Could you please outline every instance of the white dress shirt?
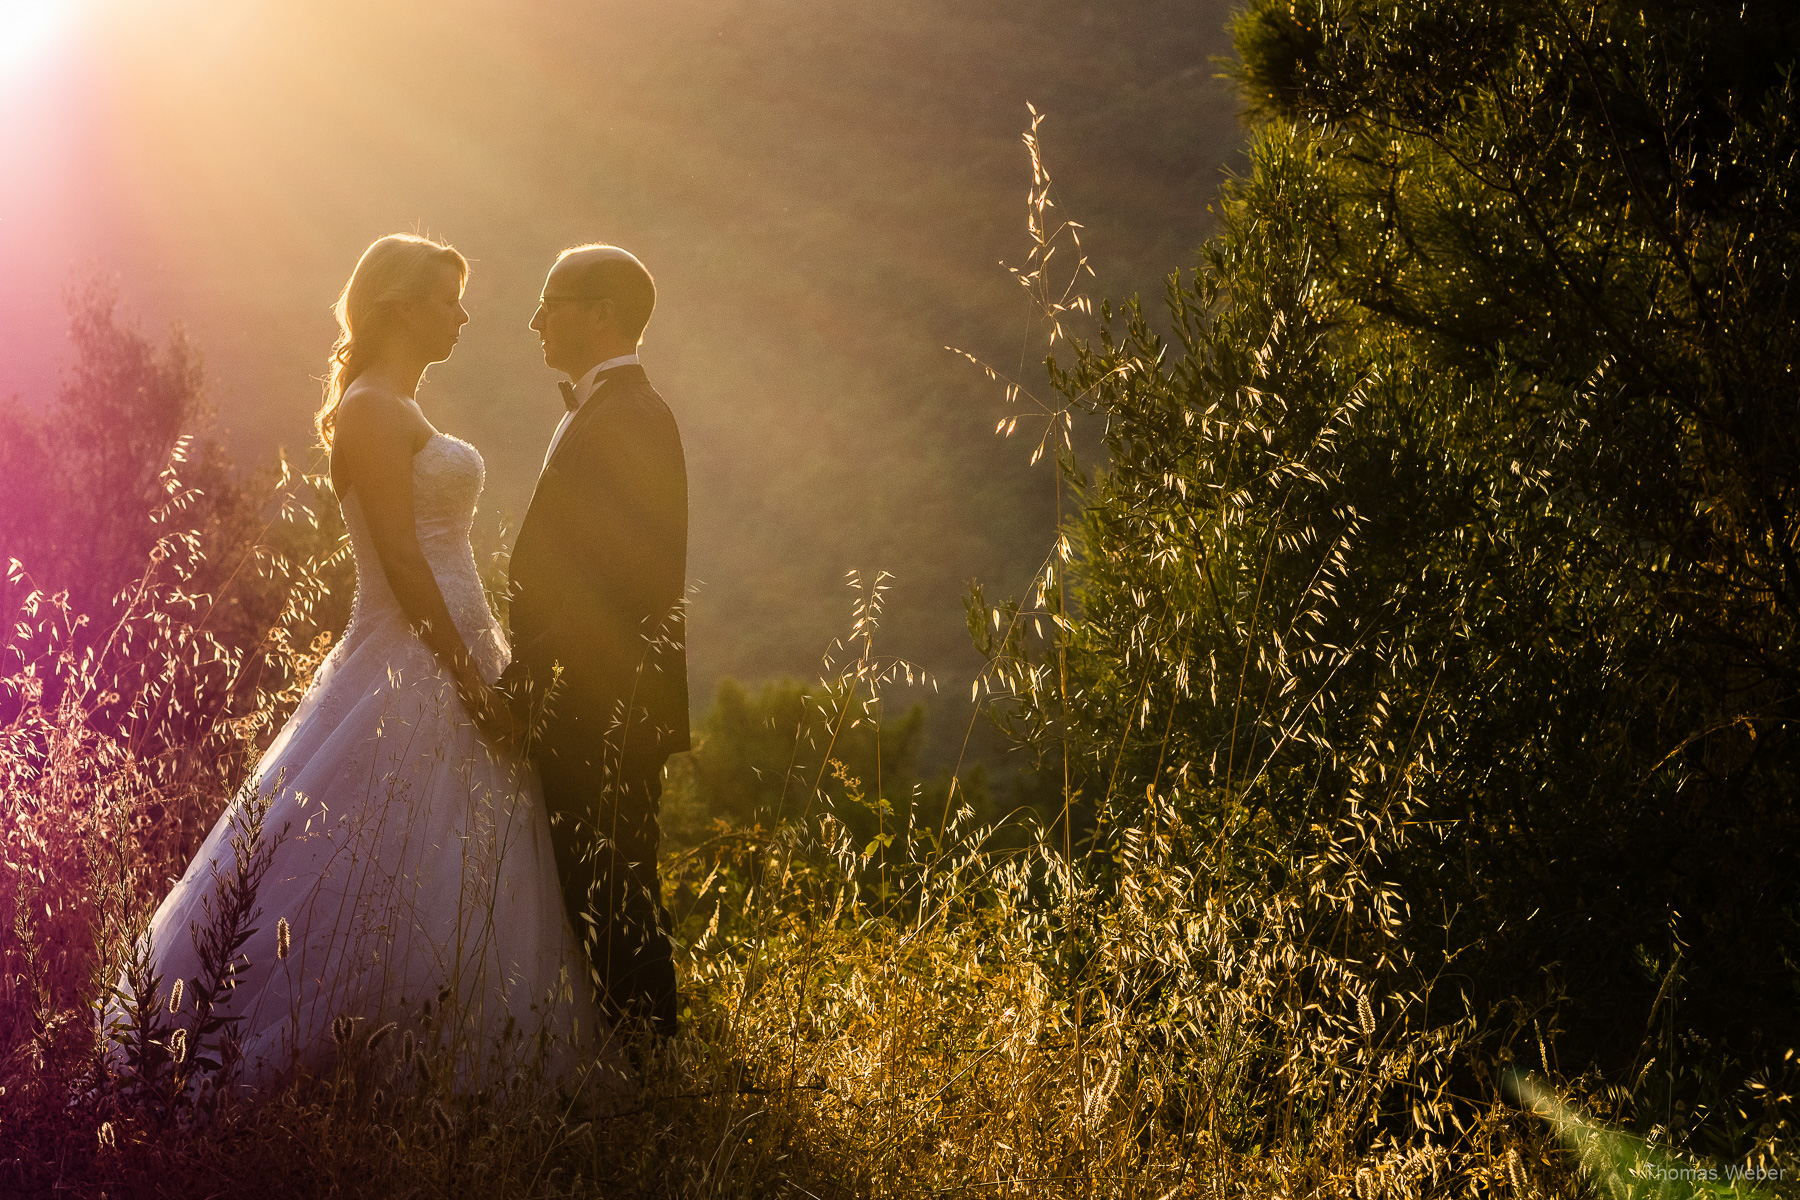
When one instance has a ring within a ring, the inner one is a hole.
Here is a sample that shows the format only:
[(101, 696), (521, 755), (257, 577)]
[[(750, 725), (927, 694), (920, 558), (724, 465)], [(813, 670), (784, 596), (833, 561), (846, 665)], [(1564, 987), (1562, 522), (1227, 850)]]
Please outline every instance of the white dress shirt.
[(544, 466), (547, 466), (565, 432), (575, 416), (594, 392), (597, 378), (601, 373), (620, 366), (640, 364), (636, 352), (606, 360), (596, 365), (575, 382), (575, 407), (566, 411), (555, 431), (544, 459)]

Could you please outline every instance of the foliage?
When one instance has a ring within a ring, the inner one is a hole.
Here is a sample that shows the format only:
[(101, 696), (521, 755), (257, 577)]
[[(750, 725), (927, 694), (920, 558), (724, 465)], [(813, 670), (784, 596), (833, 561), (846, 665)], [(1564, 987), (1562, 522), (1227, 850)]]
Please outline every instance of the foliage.
[(1053, 429), (1086, 412), (1104, 420), (1108, 464), (1090, 479), (1061, 445), (1080, 511), (1026, 604), (991, 609), (982, 636), (1015, 733), (1063, 775), (1098, 878), (1129, 885), (1109, 859), (1151, 819), (1139, 797), (1174, 791), (1184, 816), (1234, 847), (1236, 869), (1281, 882), (1329, 862), (1339, 821), (1390, 828), (1379, 859), (1393, 907), (1362, 927), (1312, 924), (1309, 945), (1402, 934), (1384, 960), (1398, 991), (1453, 971), (1494, 1056), (1542, 1040), (1544, 1069), (1599, 1070), (1621, 1087), (1609, 1105), (1680, 1143), (1699, 1124), (1740, 1151), (1758, 1142), (1726, 1080), (1779, 1066), (1799, 1036), (1800, 874), (1795, 758), (1796, 479), (1793, 367), (1800, 353), (1787, 295), (1796, 255), (1794, 63), (1800, 26), (1778, 5), (1453, 4), (1266, 1), (1239, 18), (1240, 77), (1259, 114), (1248, 172), (1227, 189), (1222, 228), (1191, 276), (1170, 279), (1166, 343), (1134, 302), (1051, 367)]
[[(677, 816), (673, 829), (666, 815), (664, 829), (686, 845), (701, 840), (714, 821), (736, 828), (773, 827), (788, 819), (805, 820), (822, 807), (861, 833), (884, 807), (890, 826), (894, 813), (910, 811), (915, 794), (917, 759), (924, 723), (923, 706), (915, 706), (898, 722), (879, 722), (873, 714), (847, 709), (830, 690), (787, 680), (766, 684), (753, 695), (732, 679), (721, 682), (692, 752), (672, 761), (663, 799), (664, 813)], [(877, 799), (873, 806), (853, 803), (843, 779), (866, 780)]]
[[(963, 805), (942, 830), (900, 829), (888, 845), (866, 846), (830, 814), (727, 834), (669, 863), (684, 997), (683, 1035), (640, 1063), (641, 1090), (623, 1109), (539, 1096), (528, 1087), (466, 1096), (411, 1031), (339, 1029), (336, 1064), (255, 1105), (223, 1088), (187, 1102), (180, 1068), (196, 1054), (187, 1000), (171, 996), (161, 1015), (158, 980), (133, 978), (137, 1040), (121, 1071), (85, 1037), (87, 988), (50, 1005), (59, 1035), (25, 1039), (48, 1054), (11, 1054), (0, 1090), (0, 1182), (13, 1194), (164, 1196), (255, 1186), (269, 1196), (465, 1194), (656, 1196), (767, 1193), (912, 1196), (981, 1184), (1029, 1195), (1164, 1196), (1302, 1186), (1348, 1194), (1371, 1171), (1398, 1190), (1463, 1180), (1558, 1179), (1548, 1132), (1525, 1126), (1497, 1099), (1459, 1136), (1436, 1115), (1458, 1031), (1394, 1019), (1432, 998), (1371, 995), (1348, 951), (1306, 945), (1305, 927), (1392, 903), (1365, 869), (1388, 829), (1341, 821), (1331, 865), (1274, 893), (1232, 867), (1233, 850), (1159, 798), (1152, 831), (1121, 843), (1118, 868), (1130, 884), (1109, 894), (1081, 886), (1054, 842), (1007, 847)], [(230, 948), (255, 902), (257, 837), (246, 832), (203, 940)], [(1409, 1082), (1450, 1144), (1422, 1147), (1379, 1136), (1386, 1085)], [(858, 712), (879, 694), (881, 671), (851, 672), (836, 684)], [(865, 785), (845, 770), (837, 783), (853, 795)]]
[[(1232, 850), (1160, 799), (1154, 830), (1120, 845), (1119, 868), (1132, 885), (1107, 894), (1082, 884), (1053, 840), (1009, 844), (962, 802), (935, 827), (911, 818), (871, 844), (826, 810), (881, 795), (837, 754), (868, 738), (848, 761), (866, 763), (883, 740), (880, 693), (904, 668), (875, 649), (878, 590), (871, 584), (860, 599), (852, 651), (814, 693), (839, 728), (835, 746), (768, 745), (777, 760), (825, 749), (839, 769), (795, 788), (815, 816), (729, 832), (668, 863), (686, 1005), (683, 1036), (641, 1064), (639, 1096), (619, 1110), (532, 1093), (458, 1095), (424, 1046), (379, 1030), (340, 1029), (335, 1066), (253, 1106), (227, 1088), (188, 1089), (231, 1055), (228, 1037), (132, 956), (144, 915), (191, 850), (149, 817), (160, 795), (78, 701), (113, 665), (103, 653), (66, 678), (58, 710), (26, 709), (64, 756), (41, 763), (32, 737), (8, 743), (8, 828), (38, 832), (36, 858), (7, 849), (7, 879), (43, 881), (15, 893), (14, 969), (31, 984), (4, 996), (8, 1048), (0, 1074), (0, 1185), (13, 1194), (185, 1195), (254, 1184), (267, 1194), (703, 1195), (787, 1192), (822, 1196), (922, 1195), (981, 1183), (1034, 1195), (1193, 1195), (1214, 1179), (1251, 1193), (1281, 1182), (1350, 1191), (1359, 1170), (1411, 1187), (1458, 1178), (1499, 1178), (1489, 1143), (1512, 1150), (1520, 1177), (1557, 1178), (1548, 1138), (1494, 1100), (1471, 1129), (1464, 1154), (1368, 1138), (1388, 1082), (1441, 1089), (1456, 1031), (1376, 1027), (1405, 1005), (1367, 990), (1359, 964), (1297, 937), (1308, 925), (1390, 902), (1363, 869), (1385, 829), (1342, 822), (1333, 866), (1268, 896), (1261, 880), (1231, 869)], [(246, 835), (201, 942), (222, 948), (196, 989), (214, 995), (225, 985), (257, 884), (257, 838)], [(184, 625), (159, 615), (171, 597), (149, 585), (125, 618), (168, 630), (164, 637), (118, 635), (162, 678), (193, 654)], [(132, 985), (121, 1063), (95, 1043), (90, 1005), (123, 966)], [(31, 915), (54, 896), (66, 947), (90, 946), (44, 969), (47, 942)], [(245, 759), (225, 757), (193, 799), (208, 815), (222, 807)], [(279, 699), (266, 693), (259, 721), (209, 709), (213, 723), (255, 741), (271, 734)], [(316, 664), (289, 639), (275, 642), (296, 682)], [(68, 657), (33, 664), (72, 672)]]
[(0, 542), (49, 591), (67, 590), (75, 612), (100, 616), (141, 573), (145, 559), (166, 530), (172, 496), (165, 487), (171, 456), (179, 462), (184, 486), (178, 501), (198, 551), (190, 590), (208, 595), (207, 627), (229, 645), (248, 645), (260, 638), (280, 610), (286, 590), (242, 556), (269, 533), (297, 533), (271, 524), (263, 511), (276, 480), (266, 473), (241, 480), (221, 445), (207, 436), (214, 419), (198, 354), (178, 326), (160, 351), (119, 315), (113, 285), (95, 278), (70, 295), (70, 333), (76, 359), (56, 399), (40, 413), (13, 398), (0, 403)]
[[(127, 931), (191, 853), (254, 756), (298, 698), (331, 639), (320, 625), (337, 620), (348, 597), (335, 533), (302, 502), (312, 483), (285, 470), (260, 481), (236, 482), (220, 452), (175, 431), (203, 414), (198, 361), (178, 335), (161, 357), (115, 318), (111, 294), (90, 288), (72, 304), (78, 362), (59, 403), (40, 419), (15, 406), (3, 414), (10, 453), (51, 456), (0, 480), (2, 514), (24, 523), (6, 530), (9, 567), (0, 588), (7, 633), (0, 649), (0, 915), (24, 933), (0, 942), (0, 1046), (37, 1055), (64, 1032), (78, 1000), (116, 977)], [(195, 464), (210, 491), (185, 481)]]
[[(254, 1187), (272, 1198), (326, 1195), (921, 1196), (973, 1189), (1042, 1196), (1262, 1195), (1273, 1189), (1358, 1197), (1455, 1189), (1527, 1195), (1571, 1186), (1550, 1133), (1495, 1094), (1473, 1107), (1447, 1094), (1451, 1067), (1470, 1030), (1434, 1017), (1445, 982), (1413, 996), (1388, 992), (1393, 967), (1370, 969), (1364, 951), (1396, 953), (1405, 936), (1392, 889), (1370, 873), (1397, 830), (1353, 815), (1332, 823), (1329, 853), (1277, 885), (1241, 869), (1238, 838), (1219, 838), (1165, 796), (1148, 799), (1146, 827), (1119, 840), (1116, 889), (1087, 886), (1052, 839), (1009, 848), (962, 806), (941, 832), (910, 828), (873, 851), (829, 815), (727, 834), (668, 863), (685, 1008), (682, 1035), (640, 1062), (640, 1091), (621, 1108), (540, 1095), (530, 1088), (459, 1095), (426, 1041), (340, 1022), (335, 1063), (255, 1105), (222, 1088), (190, 1106), (174, 1089), (172, 1068), (189, 1049), (149, 1005), (148, 1089), (129, 1071), (111, 1075), (83, 1030), (82, 999), (52, 1006), (61, 1035), (34, 1063), (15, 1053), (0, 1084), (0, 1186), (16, 1195), (175, 1196)], [(256, 839), (246, 835), (215, 916), (223, 945), (238, 914), (254, 908)], [(879, 693), (879, 673), (849, 674), (857, 710)], [(1335, 948), (1308, 936), (1320, 924), (1363, 931)], [(1787, 1129), (1788, 1107), (1770, 1097), (1769, 1119)], [(1397, 1086), (1412, 1103), (1390, 1107)]]

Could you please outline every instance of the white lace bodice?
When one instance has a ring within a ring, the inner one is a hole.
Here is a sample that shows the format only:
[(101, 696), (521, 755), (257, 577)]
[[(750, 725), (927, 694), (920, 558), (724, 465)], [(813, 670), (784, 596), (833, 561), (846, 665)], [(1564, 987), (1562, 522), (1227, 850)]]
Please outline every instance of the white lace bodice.
[[(497, 679), (510, 657), (509, 648), (485, 597), (470, 538), (475, 508), (485, 480), (485, 466), (479, 453), (469, 442), (438, 432), (412, 458), (416, 536), (456, 626), (480, 670), (490, 681)], [(343, 655), (352, 653), (369, 637), (413, 636), (383, 569), (356, 492), (352, 489), (341, 503), (356, 566), (356, 588), (351, 617), (338, 647)]]

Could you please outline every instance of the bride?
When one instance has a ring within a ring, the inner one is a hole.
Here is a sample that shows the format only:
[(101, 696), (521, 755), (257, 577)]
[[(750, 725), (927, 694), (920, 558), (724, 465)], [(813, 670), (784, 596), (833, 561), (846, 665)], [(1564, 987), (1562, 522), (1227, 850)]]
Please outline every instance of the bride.
[[(394, 234), (365, 251), (335, 306), (340, 332), (317, 424), (352, 545), (358, 582), (350, 622), (297, 708), (153, 918), (146, 935), (149, 960), (170, 995), (184, 979), (192, 996), (204, 966), (199, 944), (222, 901), (218, 880), (236, 870), (232, 838), (243, 839), (245, 804), (260, 806), (267, 865), (255, 897), (256, 931), (242, 947), (236, 981), (214, 1013), (230, 1017), (246, 1084), (275, 1084), (296, 1067), (319, 1070), (347, 1029), (374, 1031), (391, 1021), (441, 1037), (461, 1087), (506, 1077), (532, 1060), (564, 1080), (607, 1058), (585, 959), (569, 930), (537, 774), (512, 753), (505, 706), (492, 686), (510, 657), (506, 640), (484, 596), (469, 538), (485, 467), (474, 446), (436, 430), (413, 397), (426, 366), (448, 358), (468, 317), (461, 302), (468, 266), (457, 250), (421, 237)], [(176, 1026), (195, 1021), (192, 1004), (167, 1015)]]

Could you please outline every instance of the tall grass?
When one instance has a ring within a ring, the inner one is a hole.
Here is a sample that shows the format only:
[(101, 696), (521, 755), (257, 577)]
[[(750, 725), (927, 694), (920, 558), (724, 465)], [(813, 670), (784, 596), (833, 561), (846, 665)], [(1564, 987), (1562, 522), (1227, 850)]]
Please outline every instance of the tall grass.
[[(198, 537), (175, 526), (195, 495), (178, 478), (186, 443), (179, 443), (162, 479), (165, 498), (150, 517), (167, 530), (154, 541), (140, 574), (116, 595), (110, 614), (75, 613), (65, 591), (45, 591), (18, 559), (9, 560), (5, 588), (7, 632), (0, 658), (0, 709), (6, 718), (0, 741), (0, 906), (16, 936), (0, 944), (0, 1030), (8, 1048), (30, 1046), (34, 1055), (119, 967), (127, 936), (180, 868), (323, 657), (331, 635), (308, 627), (324, 570), (339, 552), (294, 564), (261, 542), (242, 548), (239, 571), (271, 573), (287, 585), (288, 598), (274, 627), (253, 647), (230, 646), (206, 627), (217, 598), (187, 590), (201, 558)], [(305, 481), (285, 471), (270, 500), (280, 522), (312, 522), (312, 513), (297, 501)]]
[[(14, 912), (0, 1183), (20, 1194), (192, 1195), (252, 1186), (271, 1195), (1052, 1195), (1421, 1194), (1440, 1188), (1569, 1190), (1551, 1134), (1497, 1095), (1460, 1105), (1445, 1093), (1460, 1030), (1423, 1019), (1437, 995), (1379, 992), (1381, 932), (1399, 917), (1371, 868), (1396, 831), (1391, 820), (1348, 819), (1329, 831), (1330, 852), (1274, 889), (1236, 860), (1237, 838), (1193, 827), (1170, 795), (1147, 797), (1144, 822), (1121, 836), (1106, 886), (1043, 825), (1025, 847), (1004, 847), (963, 808), (937, 828), (910, 823), (859, 846), (832, 815), (805, 811), (826, 781), (799, 777), (796, 813), (773, 829), (730, 830), (665, 864), (678, 918), (685, 1032), (644, 1066), (641, 1091), (621, 1109), (516, 1095), (458, 1094), (422, 1047), (383, 1030), (340, 1031), (334, 1065), (254, 1107), (216, 1098), (203, 1121), (171, 1122), (167, 1106), (107, 1095), (86, 1006), (129, 950), (132, 933), (187, 849), (144, 818), (161, 795), (122, 750), (102, 742), (72, 686), (53, 714), (32, 710), (42, 742), (9, 741), (8, 830), (34, 829), (38, 859), (7, 843)], [(877, 654), (878, 598), (864, 596), (852, 653), (823, 689), (834, 729), (873, 719), (897, 665)], [(220, 805), (234, 776), (227, 763), (191, 772), (191, 803)], [(1302, 934), (1320, 921), (1345, 927), (1342, 953), (1319, 953)], [(115, 768), (109, 775), (48, 749), (66, 743)], [(1382, 1108), (1397, 1087), (1414, 1098), (1410, 1113)], [(33, 916), (46, 894), (53, 922)]]

